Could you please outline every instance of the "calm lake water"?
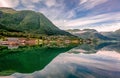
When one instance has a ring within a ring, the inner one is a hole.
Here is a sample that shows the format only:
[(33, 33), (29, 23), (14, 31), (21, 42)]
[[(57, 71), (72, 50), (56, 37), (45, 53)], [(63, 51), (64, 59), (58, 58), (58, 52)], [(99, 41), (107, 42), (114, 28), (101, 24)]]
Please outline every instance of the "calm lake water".
[(0, 57), (0, 78), (120, 78), (120, 43), (101, 43), (103, 44), (95, 45), (85, 44), (77, 46), (72, 46), (64, 48), (56, 48), (36, 47), (19, 50), (20, 52), (13, 53), (1, 56)]

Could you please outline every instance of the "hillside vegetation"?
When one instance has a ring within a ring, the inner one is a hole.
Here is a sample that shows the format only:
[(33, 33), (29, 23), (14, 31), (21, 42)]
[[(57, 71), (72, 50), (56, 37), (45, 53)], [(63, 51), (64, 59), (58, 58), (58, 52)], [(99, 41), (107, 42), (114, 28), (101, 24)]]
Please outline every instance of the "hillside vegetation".
[(18, 11), (15, 10), (10, 8), (0, 8), (0, 30), (10, 31), (10, 32), (14, 31), (27, 33), (31, 34), (29, 33), (36, 34), (51, 35), (63, 35), (72, 36), (71, 34), (65, 31), (61, 30), (57, 27), (48, 19), (41, 13), (28, 10)]

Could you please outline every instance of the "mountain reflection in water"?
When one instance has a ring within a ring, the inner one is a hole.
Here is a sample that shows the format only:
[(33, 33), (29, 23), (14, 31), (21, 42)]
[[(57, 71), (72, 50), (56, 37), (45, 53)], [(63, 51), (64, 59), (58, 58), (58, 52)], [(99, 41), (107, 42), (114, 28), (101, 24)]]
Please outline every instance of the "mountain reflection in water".
[[(33, 73), (35, 71), (41, 70), (48, 64), (58, 55), (63, 52), (65, 52), (71, 49), (73, 47), (60, 48), (56, 48), (42, 47), (43, 48), (39, 47), (28, 47), (30, 48), (25, 48), (23, 49), (19, 52), (8, 54), (0, 57), (0, 75), (8, 75), (12, 74), (16, 72), (23, 73)], [(18, 50), (20, 49), (16, 50), (16, 51), (20, 51)]]
[[(30, 74), (20, 73), (15, 73), (7, 77), (16, 78), (119, 78), (120, 76), (120, 43), (102, 43), (104, 44), (96, 45), (86, 45), (88, 44), (81, 45), (70, 50), (69, 49), (64, 52), (59, 53), (59, 55), (53, 59), (50, 63), (41, 70), (37, 71), (34, 72)], [(47, 49), (45, 52), (48, 51)], [(24, 70), (23, 68), (22, 70)]]

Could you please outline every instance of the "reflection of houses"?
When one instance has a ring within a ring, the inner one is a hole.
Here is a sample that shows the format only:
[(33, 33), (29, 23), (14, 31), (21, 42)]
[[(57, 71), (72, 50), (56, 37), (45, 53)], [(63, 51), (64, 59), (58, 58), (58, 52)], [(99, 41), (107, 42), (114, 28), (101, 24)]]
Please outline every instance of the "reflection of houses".
[(16, 38), (9, 38), (8, 36), (7, 41), (18, 41), (20, 39)]
[(25, 44), (31, 45), (35, 45), (42, 44), (43, 40), (38, 39), (34, 39), (20, 38), (7, 38), (6, 41), (0, 41), (0, 44), (3, 45), (27, 45)]
[(25, 45), (26, 39), (27, 38), (19, 38), (19, 45)]
[(86, 39), (85, 42), (89, 44), (92, 43), (92, 39)]
[(26, 41), (26, 44), (29, 45), (35, 45), (36, 44), (36, 40), (34, 39), (30, 39)]
[(20, 39), (17, 38), (7, 38), (8, 45), (18, 45), (19, 44), (18, 40)]
[(21, 43), (25, 43), (26, 39), (27, 38), (19, 38), (19, 42)]
[(8, 45), (8, 41), (0, 41), (0, 45)]
[(65, 40), (65, 43), (70, 43), (70, 40)]
[(6, 41), (0, 41), (0, 44), (3, 45), (18, 45), (18, 38), (7, 38)]
[(0, 41), (0, 45), (5, 46), (6, 46), (10, 49), (18, 48), (19, 41), (18, 43), (18, 38), (6, 38), (5, 42), (4, 40), (2, 40)]
[(37, 45), (41, 43), (43, 41), (39, 39), (30, 39), (24, 38), (20, 38), (18, 39), (19, 45)]
[(11, 49), (16, 48), (18, 48), (18, 46), (31, 45), (38, 45), (43, 43), (43, 40), (39, 39), (34, 39), (20, 38), (6, 38), (6, 40), (5, 41), (1, 40), (0, 41), (0, 45), (5, 46), (6, 46)]
[(17, 45), (8, 45), (8, 49), (16, 49), (20, 46)]
[(26, 40), (26, 44), (31, 45), (37, 45), (42, 44), (42, 40), (38, 39), (28, 39), (30, 40)]

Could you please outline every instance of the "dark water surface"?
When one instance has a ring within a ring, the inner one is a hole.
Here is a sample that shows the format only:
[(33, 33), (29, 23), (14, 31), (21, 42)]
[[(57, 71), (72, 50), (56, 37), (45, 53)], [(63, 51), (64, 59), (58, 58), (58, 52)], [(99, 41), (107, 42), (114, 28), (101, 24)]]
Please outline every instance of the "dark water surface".
[(0, 78), (120, 78), (120, 43), (104, 43), (97, 45), (93, 45), (85, 44), (74, 47), (58, 48), (49, 48), (43, 47), (41, 48), (37, 47), (20, 50), (21, 52), (9, 54), (2, 56), (0, 56)]

